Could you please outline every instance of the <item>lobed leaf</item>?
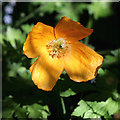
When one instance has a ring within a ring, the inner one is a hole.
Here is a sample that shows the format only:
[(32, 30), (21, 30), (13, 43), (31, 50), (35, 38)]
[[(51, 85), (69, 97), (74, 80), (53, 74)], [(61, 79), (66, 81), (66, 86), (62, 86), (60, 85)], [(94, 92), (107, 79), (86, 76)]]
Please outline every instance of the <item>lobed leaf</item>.
[(7, 39), (7, 41), (9, 41), (12, 45), (13, 47), (17, 46), (15, 44), (15, 40), (17, 40), (22, 44), (25, 40), (25, 34), (22, 33), (20, 29), (16, 29), (9, 26), (10, 27), (7, 27), (6, 35)]
[(43, 106), (39, 104), (35, 103), (31, 105), (26, 105), (26, 106), (28, 112), (27, 113), (29, 118), (38, 118), (36, 119), (41, 118), (47, 118), (47, 117), (50, 113), (49, 114), (49, 110), (47, 106)]
[(104, 102), (105, 101), (99, 102), (96, 101), (92, 102), (82, 100), (81, 99), (78, 103), (79, 106), (74, 109), (73, 113), (70, 115), (75, 116), (79, 117), (78, 116), (85, 118), (100, 118), (102, 116), (111, 118), (111, 115), (116, 114), (114, 113), (118, 112), (118, 102), (113, 100), (111, 99), (113, 98), (109, 98)]
[(73, 113), (70, 115), (75, 116), (79, 116), (83, 117), (84, 116), (84, 112), (85, 114), (89, 109), (89, 107), (84, 100), (79, 100), (81, 101), (77, 104), (80, 106), (76, 107), (76, 109), (74, 109)]

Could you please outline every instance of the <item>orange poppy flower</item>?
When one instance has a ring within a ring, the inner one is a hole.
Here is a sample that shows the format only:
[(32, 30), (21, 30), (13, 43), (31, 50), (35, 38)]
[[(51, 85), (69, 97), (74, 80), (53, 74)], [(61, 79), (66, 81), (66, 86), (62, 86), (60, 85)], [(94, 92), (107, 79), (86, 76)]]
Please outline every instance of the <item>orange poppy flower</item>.
[(28, 35), (23, 47), (24, 54), (29, 58), (34, 58), (38, 57), (38, 59), (34, 62), (30, 68), (31, 76), (32, 79), (35, 85), (40, 89), (48, 91), (51, 91), (52, 89), (55, 85), (63, 70), (64, 69), (72, 80), (76, 82), (80, 82), (84, 81), (85, 82), (92, 79), (96, 77), (98, 69), (102, 66), (103, 57), (87, 46), (80, 42), (78, 41), (86, 37), (92, 33), (93, 31), (92, 29), (86, 28), (83, 26), (78, 22), (73, 21), (70, 19), (66, 17), (62, 17), (58, 24), (57, 24), (55, 28), (52, 27), (39, 22), (34, 26), (32, 30)]

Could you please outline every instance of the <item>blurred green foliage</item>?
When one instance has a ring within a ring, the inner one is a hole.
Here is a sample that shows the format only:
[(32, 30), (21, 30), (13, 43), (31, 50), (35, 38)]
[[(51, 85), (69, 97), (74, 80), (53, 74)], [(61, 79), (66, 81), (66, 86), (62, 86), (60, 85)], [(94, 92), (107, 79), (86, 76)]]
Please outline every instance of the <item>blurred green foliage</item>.
[[(88, 7), (89, 14), (93, 14), (95, 20), (96, 19), (102, 18), (107, 16), (107, 17), (112, 14), (112, 11), (110, 7), (111, 7), (110, 4), (112, 3), (108, 2), (106, 3), (104, 2), (93, 2), (93, 4), (89, 6)], [(97, 6), (97, 7), (96, 8), (96, 6)]]
[[(103, 118), (107, 119), (112, 118), (116, 118), (115, 116), (119, 114), (120, 108), (119, 110), (120, 98), (119, 92), (120, 86), (120, 76), (119, 72), (120, 60), (120, 49), (119, 47), (108, 49), (107, 47), (101, 46), (98, 52), (104, 56), (103, 67), (99, 69), (98, 74), (96, 78), (96, 83), (92, 83), (91, 81), (79, 83), (72, 82), (64, 70), (57, 83), (52, 91), (48, 92), (40, 90), (34, 85), (31, 79), (29, 68), (36, 59), (28, 59), (23, 53), (23, 45), (26, 39), (27, 35), (32, 29), (34, 25), (39, 21), (49, 25), (55, 26), (61, 17), (65, 16), (80, 22), (86, 26), (91, 27), (96, 30), (95, 22), (99, 22), (99, 19), (105, 20), (111, 17), (110, 19), (116, 19), (114, 15), (116, 11), (112, 7), (118, 3), (114, 3), (96, 2), (87, 3), (61, 2), (31, 2), (29, 3), (16, 3), (15, 9), (13, 14), (14, 22), (8, 25), (4, 24), (4, 20), (3, 23), (2, 34), (0, 34), (2, 38), (2, 55), (3, 59), (2, 84), (2, 105), (3, 103), (2, 110), (3, 108), (2, 118), (7, 118), (18, 119), (22, 118), (26, 119), (35, 118), (44, 119), (42, 118), (51, 119), (66, 119)], [(91, 39), (94, 38), (96, 42), (98, 40), (91, 36), (88, 38), (86, 43), (84, 40), (82, 42), (93, 48), (99, 48), (99, 44), (93, 45)], [(4, 15), (4, 8), (7, 3), (3, 3), (3, 17)], [(114, 42), (119, 42), (119, 39), (114, 39)], [(104, 25), (97, 28), (104, 29)], [(97, 33), (98, 37), (102, 35), (102, 33)], [(109, 30), (113, 26), (108, 26)], [(104, 43), (105, 42), (101, 40)], [(110, 42), (106, 40), (109, 43)]]

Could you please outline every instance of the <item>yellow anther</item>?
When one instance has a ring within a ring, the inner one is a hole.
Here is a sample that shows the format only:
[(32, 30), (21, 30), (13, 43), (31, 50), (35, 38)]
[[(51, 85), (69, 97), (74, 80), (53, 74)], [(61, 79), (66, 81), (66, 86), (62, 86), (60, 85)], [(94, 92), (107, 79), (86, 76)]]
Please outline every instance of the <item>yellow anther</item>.
[(50, 41), (48, 45), (46, 45), (47, 48), (50, 56), (53, 58), (55, 57), (60, 58), (63, 56), (65, 56), (65, 54), (69, 52), (71, 47), (70, 44), (71, 43), (66, 41), (62, 38), (59, 38), (59, 39), (51, 41)]

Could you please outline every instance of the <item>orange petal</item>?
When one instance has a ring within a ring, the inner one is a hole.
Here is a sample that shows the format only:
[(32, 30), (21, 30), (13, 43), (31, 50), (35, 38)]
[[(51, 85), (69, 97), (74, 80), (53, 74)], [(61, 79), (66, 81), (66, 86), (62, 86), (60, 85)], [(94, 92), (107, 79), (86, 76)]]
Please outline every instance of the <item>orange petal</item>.
[(38, 56), (34, 49), (33, 48), (30, 40), (30, 36), (29, 33), (23, 47), (24, 54), (29, 58), (34, 58)]
[(63, 64), (62, 59), (53, 58), (47, 54), (49, 53), (47, 52), (45, 52), (42, 56), (38, 58), (34, 64), (30, 67), (31, 76), (33, 81), (35, 85), (37, 85), (38, 88), (41, 89), (48, 91), (51, 91), (53, 87), (54, 87), (57, 81), (63, 70)]
[(69, 40), (73, 39), (71, 40), (80, 40), (86, 37), (92, 33), (94, 31), (92, 29), (86, 28), (83, 26), (78, 22), (73, 21), (70, 19), (66, 17), (62, 17), (62, 18), (56, 26), (55, 28), (55, 32), (56, 38), (63, 38), (69, 41)]
[(28, 57), (33, 58), (37, 56), (40, 56), (46, 49), (46, 45), (51, 41), (55, 39), (54, 35), (54, 31), (53, 27), (46, 25), (40, 22), (38, 22), (33, 28), (31, 32), (29, 33), (28, 38), (25, 43), (23, 48), (24, 52)]
[(87, 81), (92, 79), (96, 77), (98, 69), (102, 66), (103, 57), (87, 46), (80, 42), (75, 42), (75, 43), (71, 45), (71, 49), (70, 53), (65, 56), (64, 61), (64, 67), (66, 72), (67, 72), (71, 79), (77, 82)]

